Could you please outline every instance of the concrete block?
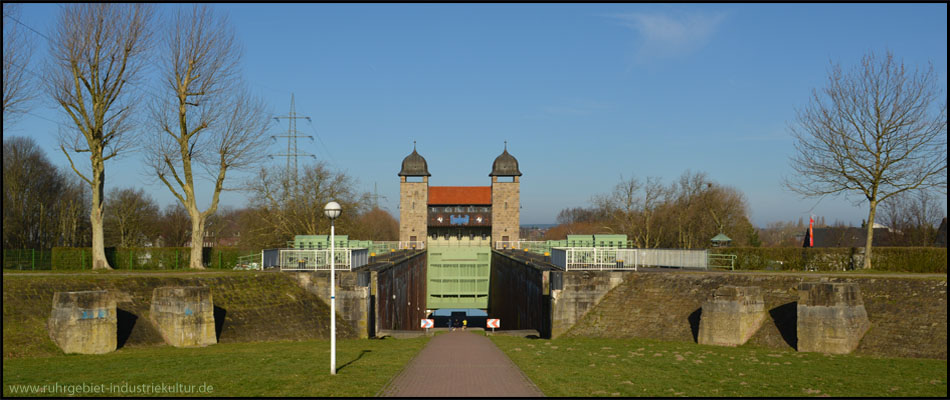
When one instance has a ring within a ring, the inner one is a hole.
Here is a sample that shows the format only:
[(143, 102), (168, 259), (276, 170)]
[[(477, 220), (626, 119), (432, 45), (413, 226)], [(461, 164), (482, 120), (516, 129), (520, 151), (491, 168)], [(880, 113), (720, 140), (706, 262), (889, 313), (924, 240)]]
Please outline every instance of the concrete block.
[(152, 299), (150, 311), (150, 318), (158, 329), (166, 343), (176, 347), (201, 347), (216, 343), (216, 336), (212, 295), (210, 287), (160, 287), (154, 289)]
[(115, 299), (106, 291), (80, 291), (78, 292), (55, 292), (53, 298), (52, 310), (48, 323), (49, 336), (56, 345), (66, 353), (95, 354), (102, 354), (114, 351), (117, 347), (117, 319)]
[(722, 286), (715, 291), (714, 297), (703, 304), (697, 338), (698, 344), (705, 344), (725, 346), (740, 346), (750, 339), (761, 326), (766, 317), (765, 304), (761, 288), (756, 286), (745, 287), (741, 286)]
[(797, 321), (798, 351), (809, 352), (820, 352), (838, 354), (848, 354), (856, 348), (870, 325), (860, 292), (858, 284), (830, 282), (808, 283), (803, 282), (798, 287), (799, 299), (797, 307)]

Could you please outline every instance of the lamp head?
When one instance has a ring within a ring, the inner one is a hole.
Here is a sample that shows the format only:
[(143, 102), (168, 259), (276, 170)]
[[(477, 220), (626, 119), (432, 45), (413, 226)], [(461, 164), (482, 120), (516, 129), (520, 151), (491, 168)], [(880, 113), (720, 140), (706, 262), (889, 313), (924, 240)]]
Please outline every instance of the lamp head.
[(330, 201), (332, 202), (327, 203), (324, 209), (324, 212), (327, 217), (332, 220), (338, 217), (341, 213), (342, 209), (339, 203), (334, 201)]

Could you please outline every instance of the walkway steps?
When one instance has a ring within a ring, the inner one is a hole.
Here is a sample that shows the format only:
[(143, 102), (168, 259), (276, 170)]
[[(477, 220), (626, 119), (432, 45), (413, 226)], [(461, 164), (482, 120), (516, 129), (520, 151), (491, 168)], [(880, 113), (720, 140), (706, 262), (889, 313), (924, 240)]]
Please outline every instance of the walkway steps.
[(459, 330), (438, 335), (432, 338), (422, 350), (410, 362), (405, 369), (390, 382), (380, 393), (380, 397), (540, 397), (545, 396), (502, 351), (480, 332), (472, 332)]

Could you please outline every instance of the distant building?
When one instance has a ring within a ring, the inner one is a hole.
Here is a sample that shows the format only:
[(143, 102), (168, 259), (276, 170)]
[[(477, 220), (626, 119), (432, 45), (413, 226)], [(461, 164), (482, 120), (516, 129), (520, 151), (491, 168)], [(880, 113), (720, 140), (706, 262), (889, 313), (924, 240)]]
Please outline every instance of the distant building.
[(940, 247), (947, 247), (947, 219), (948, 218), (944, 217), (938, 229), (935, 242), (935, 246)]
[(450, 245), (474, 245), (489, 246), (498, 241), (518, 241), (520, 236), (520, 173), (518, 161), (505, 150), (494, 160), (491, 173), (491, 186), (429, 186), (428, 180), (430, 176), (425, 159), (415, 150), (403, 160), (400, 173), (400, 217), (399, 240), (411, 242), (427, 242), (427, 246)]
[[(863, 227), (826, 227), (822, 228), (814, 228), (814, 247), (835, 248), (865, 247), (867, 238), (867, 229)], [(890, 229), (886, 227), (875, 227), (872, 242), (872, 246), (893, 246), (893, 239)], [(808, 247), (810, 239), (809, 232), (806, 228), (803, 241), (803, 247)]]

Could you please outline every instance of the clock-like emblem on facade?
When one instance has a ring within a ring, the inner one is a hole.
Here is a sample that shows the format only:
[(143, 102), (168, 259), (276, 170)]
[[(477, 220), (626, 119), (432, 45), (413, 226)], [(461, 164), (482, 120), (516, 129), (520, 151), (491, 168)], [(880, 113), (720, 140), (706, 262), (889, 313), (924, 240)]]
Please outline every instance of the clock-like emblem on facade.
[(444, 222), (443, 221), (443, 217), (442, 216), (438, 216), (440, 217), (437, 217), (437, 221), (440, 223)]
[(475, 219), (476, 223), (481, 223), (483, 220), (481, 216), (479, 216)]

